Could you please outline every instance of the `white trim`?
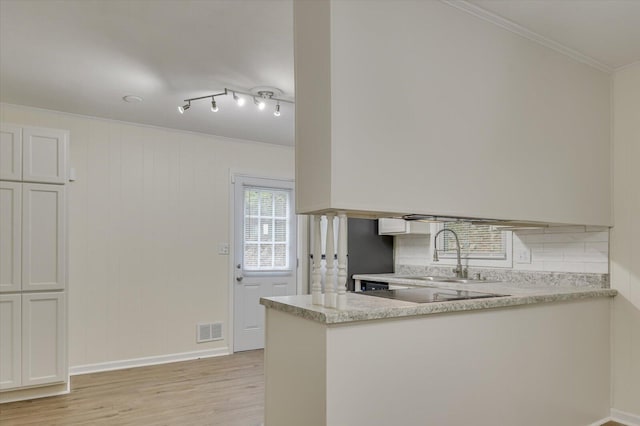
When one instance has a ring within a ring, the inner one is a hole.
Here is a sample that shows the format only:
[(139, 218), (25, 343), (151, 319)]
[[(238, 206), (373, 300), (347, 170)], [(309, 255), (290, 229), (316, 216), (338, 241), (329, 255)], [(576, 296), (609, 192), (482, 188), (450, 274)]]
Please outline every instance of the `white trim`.
[(611, 417), (607, 417), (585, 426), (601, 426), (611, 420), (612, 420)]
[(100, 363), (83, 365), (70, 367), (69, 371), (70, 375), (79, 375), (100, 372), (118, 370), (135, 367), (139, 367), (155, 365), (206, 358), (228, 355), (230, 354), (228, 347), (180, 353), (139, 358)]
[[(67, 381), (64, 385), (64, 389), (41, 393), (37, 393), (42, 387), (18, 388), (8, 391), (0, 393), (0, 404), (21, 401), (38, 399), (47, 397), (58, 396), (68, 394), (71, 392), (70, 385), (70, 381), (67, 377)], [(54, 388), (59, 386), (54, 384)], [(33, 394), (30, 392), (37, 392)], [(15, 395), (13, 397), (9, 395)]]
[(309, 284), (306, 277), (309, 277), (308, 269), (309, 267), (309, 226), (308, 224), (309, 216), (305, 215), (297, 215), (298, 236), (297, 247), (297, 256), (298, 260), (297, 269), (297, 295), (306, 294), (310, 294)]
[(482, 19), (537, 43), (567, 56), (582, 63), (586, 64), (606, 73), (611, 73), (615, 70), (610, 66), (578, 51), (558, 42), (552, 40), (540, 34), (530, 30), (514, 22), (482, 8), (465, 0), (440, 0), (444, 3)]
[(229, 173), (228, 213), (229, 223), (227, 238), (229, 245), (228, 274), (228, 322), (227, 343), (231, 353), (235, 353), (233, 349), (235, 344), (234, 303), (235, 266), (235, 190), (236, 176), (240, 176), (244, 174), (230, 168)]
[(611, 408), (611, 414), (610, 419), (617, 422), (622, 423), (628, 426), (640, 426), (640, 415), (621, 411), (613, 408)]
[(265, 145), (271, 147), (277, 147), (289, 150), (294, 150), (294, 145), (286, 145), (247, 139), (241, 139), (213, 134), (173, 128), (141, 123), (112, 119), (75, 113), (43, 108), (4, 102), (0, 102), (0, 107), (5, 106), (23, 109), (28, 109), (66, 116), (96, 120), (105, 122), (129, 125), (136, 127), (148, 128), (167, 131), (175, 133), (184, 133), (204, 137), (211, 137), (220, 139), (225, 142), (235, 142), (258, 145)]
[(640, 60), (638, 60), (628, 64), (617, 67), (614, 71), (616, 72), (624, 70), (628, 68), (631, 68), (636, 66), (640, 66)]

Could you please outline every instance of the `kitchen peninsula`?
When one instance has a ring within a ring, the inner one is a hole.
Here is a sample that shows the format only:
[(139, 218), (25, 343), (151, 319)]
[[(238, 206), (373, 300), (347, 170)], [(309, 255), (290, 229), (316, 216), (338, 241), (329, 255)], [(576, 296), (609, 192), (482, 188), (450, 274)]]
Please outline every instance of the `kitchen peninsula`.
[[(610, 298), (616, 294), (614, 290), (591, 286), (524, 286), (505, 283), (436, 283), (402, 276), (395, 281), (410, 286), (424, 286), (509, 295), (500, 297), (428, 303), (416, 303), (349, 293), (346, 309), (339, 310), (311, 304), (311, 296), (266, 297), (260, 301), (266, 308), (266, 337), (265, 362), (266, 390), (265, 413), (266, 425), (463, 425), (586, 425), (606, 416), (608, 411)], [(393, 281), (394, 277), (387, 275), (379, 278)]]

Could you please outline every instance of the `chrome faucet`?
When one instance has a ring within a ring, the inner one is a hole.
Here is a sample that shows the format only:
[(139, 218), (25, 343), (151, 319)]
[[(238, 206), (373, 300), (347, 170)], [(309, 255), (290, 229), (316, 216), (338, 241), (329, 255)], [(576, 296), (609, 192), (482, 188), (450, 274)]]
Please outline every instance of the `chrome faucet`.
[(467, 278), (468, 270), (465, 268), (463, 269), (461, 261), (461, 248), (458, 236), (456, 232), (448, 228), (444, 228), (439, 231), (435, 234), (434, 240), (433, 255), (433, 262), (439, 262), (437, 244), (437, 237), (442, 233), (446, 231), (451, 232), (454, 236), (456, 241), (457, 259), (457, 266), (454, 272), (457, 278)]

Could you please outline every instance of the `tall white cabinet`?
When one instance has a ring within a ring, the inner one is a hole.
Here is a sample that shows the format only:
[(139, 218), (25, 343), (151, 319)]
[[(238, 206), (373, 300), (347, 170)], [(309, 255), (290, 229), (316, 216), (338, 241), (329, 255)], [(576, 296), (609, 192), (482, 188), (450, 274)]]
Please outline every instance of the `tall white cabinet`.
[(66, 389), (68, 381), (66, 306), (67, 256), (66, 203), (67, 157), (69, 133), (63, 130), (29, 127), (2, 123), (0, 127), (0, 402), (54, 394)]

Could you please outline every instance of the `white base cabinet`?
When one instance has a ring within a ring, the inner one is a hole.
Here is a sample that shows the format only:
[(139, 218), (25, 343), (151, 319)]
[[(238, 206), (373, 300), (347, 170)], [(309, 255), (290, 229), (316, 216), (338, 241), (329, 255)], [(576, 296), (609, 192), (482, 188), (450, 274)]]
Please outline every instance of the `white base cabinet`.
[(21, 348), (21, 327), (21, 294), (9, 294), (7, 295), (0, 295), (0, 390), (7, 390), (17, 388), (22, 385)]
[(23, 293), (22, 298), (22, 386), (33, 386), (67, 381), (66, 349), (65, 294), (61, 292), (52, 292), (50, 293)]
[(64, 292), (53, 292), (49, 293), (0, 294), (0, 391), (65, 382), (67, 378), (66, 349), (66, 301)]

